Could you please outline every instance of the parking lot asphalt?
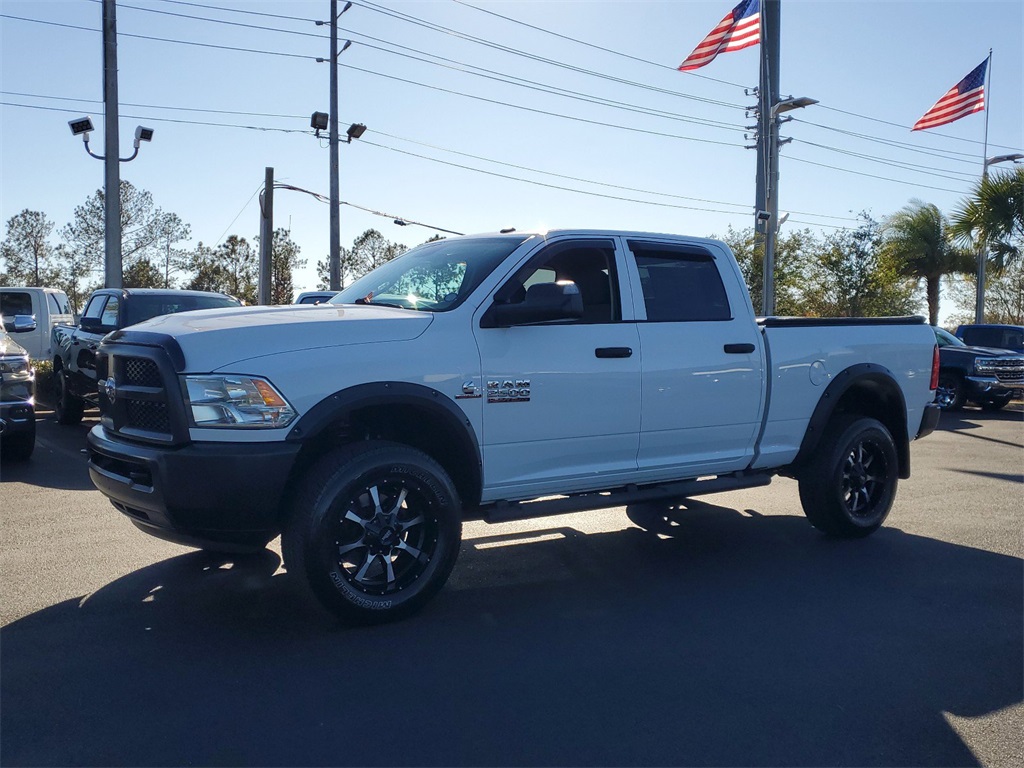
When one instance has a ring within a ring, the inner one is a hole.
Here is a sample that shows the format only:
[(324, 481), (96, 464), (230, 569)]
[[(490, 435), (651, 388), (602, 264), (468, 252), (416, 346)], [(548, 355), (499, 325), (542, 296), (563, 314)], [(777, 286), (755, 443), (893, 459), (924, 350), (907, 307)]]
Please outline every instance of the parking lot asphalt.
[(42, 410), (37, 449), (30, 463), (0, 467), (0, 765), (751, 765), (1020, 766), (1024, 755), (1024, 410), (1018, 402), (1002, 413), (944, 413), (938, 432), (912, 446), (913, 477), (903, 482), (886, 527), (863, 541), (829, 541), (802, 517), (794, 481), (778, 478), (770, 487), (691, 499), (681, 513), (678, 536), (661, 539), (632, 526), (621, 508), (493, 526), (468, 522), (456, 572), (440, 595), (416, 618), (377, 628), (349, 629), (294, 597), (275, 542), (264, 555), (228, 560), (152, 539), (121, 517), (89, 483), (83, 450), (90, 417), (80, 427), (60, 427)]

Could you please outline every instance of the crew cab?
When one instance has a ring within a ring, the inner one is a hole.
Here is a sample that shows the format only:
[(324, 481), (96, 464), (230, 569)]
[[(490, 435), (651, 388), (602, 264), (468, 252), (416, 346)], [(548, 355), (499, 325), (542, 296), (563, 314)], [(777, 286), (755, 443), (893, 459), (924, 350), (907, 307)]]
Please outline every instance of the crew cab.
[(87, 302), (78, 326), (55, 326), (52, 330), (52, 357), (56, 396), (55, 412), (58, 423), (67, 425), (81, 422), (85, 407), (98, 405), (96, 363), (96, 353), (101, 339), (108, 333), (161, 315), (193, 310), (242, 306), (237, 299), (220, 293), (166, 289), (101, 289), (94, 292)]
[(51, 359), (51, 347), (52, 329), (56, 326), (74, 324), (74, 316), (66, 294), (62, 290), (45, 287), (0, 287), (0, 312), (9, 332), (13, 327), (16, 316), (31, 316), (36, 324), (32, 331), (19, 333), (18, 342), (28, 353), (32, 360), (47, 361)]
[(891, 510), (899, 479), (910, 475), (910, 442), (933, 431), (939, 411), (932, 402), (939, 364), (934, 335), (921, 317), (866, 319), (756, 318), (738, 265), (726, 244), (714, 240), (641, 232), (563, 230), (454, 237), (421, 245), (359, 279), (325, 305), (217, 310), (160, 317), (105, 337), (97, 359), (102, 420), (88, 435), (91, 480), (133, 524), (155, 536), (212, 550), (262, 547), (281, 533), (285, 567), (299, 586), (346, 620), (372, 623), (407, 615), (422, 606), (445, 583), (458, 555), (463, 519), (502, 521), (624, 505), (640, 527), (656, 530), (668, 504), (688, 496), (766, 485), (779, 474), (797, 477), (803, 509), (813, 526), (832, 536), (858, 538), (876, 531)]

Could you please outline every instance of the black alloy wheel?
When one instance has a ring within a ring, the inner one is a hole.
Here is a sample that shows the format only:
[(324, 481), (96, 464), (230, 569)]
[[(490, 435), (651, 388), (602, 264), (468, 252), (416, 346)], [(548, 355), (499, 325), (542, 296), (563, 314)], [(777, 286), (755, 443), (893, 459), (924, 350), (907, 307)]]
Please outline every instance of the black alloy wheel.
[(461, 539), (461, 510), (457, 493), (445, 470), (425, 453), (397, 443), (372, 441), (336, 450), (319, 460), (304, 477), (283, 534), (283, 549), (287, 571), (299, 577), (323, 606), (352, 623), (377, 623), (404, 617), (419, 609), (444, 585), (455, 563)]
[(894, 442), (887, 428), (876, 419), (847, 415), (834, 419), (813, 458), (799, 476), (799, 494), (805, 514), (814, 527), (829, 535), (847, 538), (859, 538), (870, 534), (880, 527), (892, 507), (898, 482), (898, 461)]
[(941, 371), (935, 397), (935, 402), (942, 410), (959, 410), (963, 408), (966, 398), (966, 387), (962, 376), (952, 372)]

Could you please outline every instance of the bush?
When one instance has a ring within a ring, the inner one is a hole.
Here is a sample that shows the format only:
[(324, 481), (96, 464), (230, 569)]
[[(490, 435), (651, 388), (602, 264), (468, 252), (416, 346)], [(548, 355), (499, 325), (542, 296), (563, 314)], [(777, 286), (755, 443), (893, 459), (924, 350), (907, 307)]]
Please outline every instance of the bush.
[(51, 361), (43, 360), (32, 361), (32, 365), (36, 375), (36, 394), (37, 398), (41, 397), (46, 400), (52, 400), (55, 390), (55, 383), (53, 373), (53, 365)]

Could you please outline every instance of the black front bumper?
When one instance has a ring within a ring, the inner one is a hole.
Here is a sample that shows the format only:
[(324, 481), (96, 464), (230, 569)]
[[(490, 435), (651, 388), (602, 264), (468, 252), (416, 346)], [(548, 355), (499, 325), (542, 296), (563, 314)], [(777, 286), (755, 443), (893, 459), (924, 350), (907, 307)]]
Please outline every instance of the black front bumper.
[(286, 486), (300, 447), (297, 443), (193, 443), (177, 447), (162, 447), (125, 441), (110, 435), (102, 425), (93, 428), (88, 435), (90, 476), (95, 486), (110, 499), (113, 505), (141, 529), (157, 537), (192, 546), (224, 550), (260, 548), (279, 533)]
[(7, 435), (13, 435), (35, 431), (35, 415), (33, 402), (5, 402), (0, 404), (0, 434)]

